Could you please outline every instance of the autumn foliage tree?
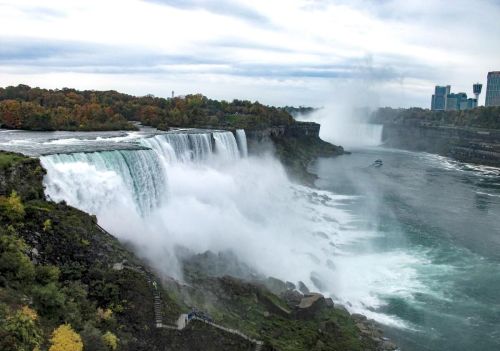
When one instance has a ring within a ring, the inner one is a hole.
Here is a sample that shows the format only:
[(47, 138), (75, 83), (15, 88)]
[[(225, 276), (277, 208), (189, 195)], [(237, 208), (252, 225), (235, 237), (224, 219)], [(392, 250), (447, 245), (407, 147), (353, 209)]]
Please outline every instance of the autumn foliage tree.
[(64, 324), (55, 329), (50, 340), (51, 344), (49, 351), (83, 351), (83, 343), (81, 338), (79, 334), (74, 331), (70, 325)]
[(112, 91), (80, 91), (73, 89), (49, 90), (19, 85), (0, 88), (0, 126), (13, 129), (46, 130), (101, 130), (136, 129), (129, 121), (138, 121), (143, 124), (165, 130), (171, 127), (210, 127), (259, 128), (275, 125), (285, 125), (295, 122), (290, 114), (283, 108), (277, 108), (246, 100), (220, 101), (210, 99), (200, 94), (196, 94), (166, 99), (149, 95), (137, 97)]
[(38, 348), (42, 341), (42, 334), (37, 322), (38, 317), (36, 312), (27, 306), (23, 306), (22, 308), (9, 315), (3, 316), (0, 310), (0, 350), (5, 351), (31, 351)]

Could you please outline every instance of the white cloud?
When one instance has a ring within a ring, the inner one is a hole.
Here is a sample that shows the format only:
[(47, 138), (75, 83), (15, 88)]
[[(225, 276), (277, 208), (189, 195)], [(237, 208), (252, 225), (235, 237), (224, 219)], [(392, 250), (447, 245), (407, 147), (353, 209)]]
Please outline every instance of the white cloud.
[(151, 93), (168, 96), (172, 89), (183, 93), (200, 92), (216, 98), (247, 98), (275, 104), (319, 104), (335, 95), (335, 88), (368, 83), (373, 91), (380, 90), (380, 103), (386, 105), (427, 105), (434, 84), (452, 84), (454, 90), (470, 92), (473, 81), (484, 81), (488, 70), (499, 69), (500, 48), (498, 44), (500, 8), (494, 1), (478, 0), (473, 3), (463, 0), (452, 3), (406, 0), (371, 1), (367, 0), (274, 0), (235, 1), (119, 0), (46, 0), (42, 8), (37, 0), (0, 0), (0, 85), (23, 83), (47, 87), (110, 88), (137, 94)]

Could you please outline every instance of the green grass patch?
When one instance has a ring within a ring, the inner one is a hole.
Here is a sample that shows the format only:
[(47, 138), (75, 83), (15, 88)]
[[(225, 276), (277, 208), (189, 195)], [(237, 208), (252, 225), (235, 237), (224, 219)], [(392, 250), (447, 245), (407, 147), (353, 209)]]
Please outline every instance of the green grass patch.
[(6, 169), (16, 164), (17, 163), (22, 161), (26, 159), (26, 157), (17, 154), (4, 152), (0, 152), (0, 169)]

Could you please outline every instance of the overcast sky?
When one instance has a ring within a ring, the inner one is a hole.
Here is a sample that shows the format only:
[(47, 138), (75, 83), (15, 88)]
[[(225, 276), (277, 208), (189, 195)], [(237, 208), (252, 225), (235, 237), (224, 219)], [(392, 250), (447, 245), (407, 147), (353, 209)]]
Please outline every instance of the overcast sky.
[(420, 0), (274, 0), (231, 1), (226, 0), (0, 0), (0, 86), (15, 85), (21, 83), (49, 88), (112, 89), (136, 95), (152, 94), (167, 97), (173, 89), (176, 94), (201, 93), (213, 98), (230, 100), (236, 98), (255, 100), (274, 105), (308, 105), (317, 106), (339, 101), (360, 105), (367, 104), (400, 107), (415, 106), (428, 107), (434, 84), (451, 84), (453, 92), (464, 91), (472, 96), (472, 83), (479, 81), (485, 85), (487, 72), (500, 69), (500, 0), (448, 1)]

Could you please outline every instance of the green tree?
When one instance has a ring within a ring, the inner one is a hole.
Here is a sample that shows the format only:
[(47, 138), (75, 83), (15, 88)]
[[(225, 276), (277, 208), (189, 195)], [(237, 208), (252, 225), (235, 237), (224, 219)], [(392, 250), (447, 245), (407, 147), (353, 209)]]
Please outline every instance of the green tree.
[(54, 283), (58, 281), (60, 275), (60, 271), (58, 267), (51, 265), (40, 265), (36, 267), (35, 274), (36, 272), (35, 277), (36, 281), (40, 284), (45, 285), (49, 283)]
[(62, 318), (64, 315), (64, 306), (66, 301), (64, 293), (62, 293), (56, 283), (52, 282), (42, 286), (35, 286), (32, 291), (33, 299), (34, 303), (41, 315), (43, 315), (49, 318), (56, 319)]
[(35, 270), (34, 266), (25, 252), (27, 251), (27, 246), (24, 241), (13, 234), (0, 233), (0, 276), (5, 277), (6, 281), (10, 283), (17, 283), (21, 282), (26, 283), (30, 283), (33, 279), (35, 274)]

